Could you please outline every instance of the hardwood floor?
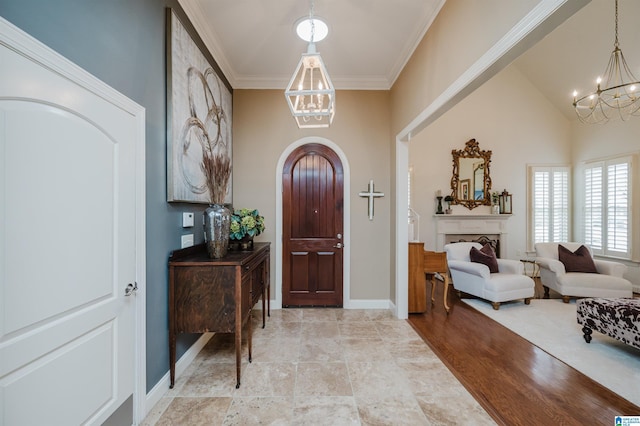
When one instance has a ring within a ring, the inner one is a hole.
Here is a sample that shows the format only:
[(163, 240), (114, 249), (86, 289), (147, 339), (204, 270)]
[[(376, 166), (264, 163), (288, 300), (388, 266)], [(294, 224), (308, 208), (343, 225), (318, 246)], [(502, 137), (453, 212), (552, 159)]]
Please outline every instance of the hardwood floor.
[(511, 425), (612, 425), (616, 415), (640, 415), (640, 408), (538, 348), (516, 334), (460, 301), (452, 286), (449, 292), (450, 314), (446, 315), (442, 302), (442, 286), (437, 286), (435, 307), (430, 306), (426, 314), (410, 314), (409, 322), (425, 341), (498, 424)]

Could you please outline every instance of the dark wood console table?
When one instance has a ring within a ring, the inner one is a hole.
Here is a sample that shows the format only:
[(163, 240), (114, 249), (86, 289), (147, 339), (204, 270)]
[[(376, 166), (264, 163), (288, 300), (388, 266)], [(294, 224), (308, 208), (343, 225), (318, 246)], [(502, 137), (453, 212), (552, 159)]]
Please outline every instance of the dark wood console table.
[[(174, 251), (169, 258), (169, 339), (170, 361), (170, 387), (173, 388), (175, 380), (176, 348), (176, 340), (178, 333), (202, 333), (206, 332), (235, 333), (235, 343), (237, 382), (236, 388), (240, 387), (241, 367), (241, 346), (243, 325), (247, 323), (249, 361), (251, 362), (251, 326), (250, 315), (252, 307), (262, 297), (263, 329), (265, 325), (265, 312), (270, 315), (270, 243), (254, 243), (254, 249), (249, 251), (229, 251), (226, 256), (220, 259), (209, 258), (204, 244), (184, 249)], [(267, 306), (265, 311), (265, 299)]]

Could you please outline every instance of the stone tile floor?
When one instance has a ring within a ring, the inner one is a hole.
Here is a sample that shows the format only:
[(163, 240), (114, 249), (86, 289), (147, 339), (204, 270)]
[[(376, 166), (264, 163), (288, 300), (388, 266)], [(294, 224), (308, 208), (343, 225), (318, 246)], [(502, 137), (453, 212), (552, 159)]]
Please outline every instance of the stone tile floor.
[(395, 319), (388, 310), (348, 310), (327, 308), (275, 309), (262, 330), (261, 311), (253, 311), (253, 345), (252, 363), (247, 363), (247, 348), (244, 342), (241, 387), (235, 389), (235, 356), (233, 335), (214, 335), (194, 361), (144, 420), (143, 425), (331, 425), (491, 425), (496, 424), (409, 325), (407, 321)]

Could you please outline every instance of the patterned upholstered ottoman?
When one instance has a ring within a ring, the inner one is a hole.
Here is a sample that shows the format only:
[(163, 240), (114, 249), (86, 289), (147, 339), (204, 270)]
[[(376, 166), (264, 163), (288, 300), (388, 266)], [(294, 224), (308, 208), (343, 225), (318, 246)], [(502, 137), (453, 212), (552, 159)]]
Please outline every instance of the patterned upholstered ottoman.
[(640, 299), (622, 298), (609, 299), (605, 298), (585, 298), (577, 301), (577, 322), (583, 326), (584, 339), (588, 344), (591, 340), (592, 330), (595, 330), (621, 341), (636, 348), (640, 349)]

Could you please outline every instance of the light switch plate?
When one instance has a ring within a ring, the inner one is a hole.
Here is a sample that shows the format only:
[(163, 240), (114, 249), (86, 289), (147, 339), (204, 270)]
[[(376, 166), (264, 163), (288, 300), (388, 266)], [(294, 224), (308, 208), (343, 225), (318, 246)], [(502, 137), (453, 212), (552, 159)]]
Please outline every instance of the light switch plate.
[(192, 212), (183, 212), (183, 225), (181, 225), (185, 228), (194, 226), (194, 213)]
[(181, 248), (185, 248), (190, 247), (194, 245), (194, 234), (189, 234), (185, 235), (181, 235)]

